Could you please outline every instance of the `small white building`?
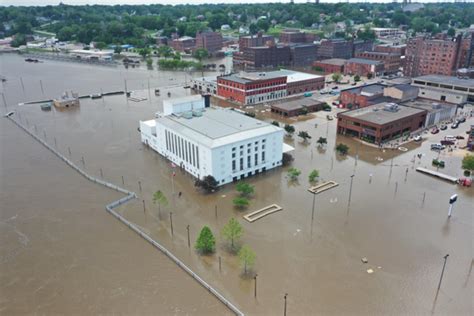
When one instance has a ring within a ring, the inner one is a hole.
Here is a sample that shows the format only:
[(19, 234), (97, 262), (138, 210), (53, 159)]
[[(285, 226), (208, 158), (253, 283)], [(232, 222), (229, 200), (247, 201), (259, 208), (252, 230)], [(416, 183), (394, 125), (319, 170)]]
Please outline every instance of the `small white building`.
[(182, 168), (195, 177), (201, 179), (211, 174), (220, 185), (248, 177), (282, 165), (282, 152), (294, 149), (283, 143), (283, 129), (259, 120), (249, 117), (231, 109), (205, 107), (206, 102), (200, 95), (183, 98), (168, 100), (163, 105), (163, 113), (157, 113), (157, 119), (145, 121), (140, 121), (141, 141), (168, 159), (177, 166)]
[(209, 76), (207, 77), (199, 77), (191, 79), (191, 88), (196, 91), (200, 93), (209, 93), (213, 95), (217, 95), (217, 77), (215, 76)]
[(111, 60), (114, 52), (111, 50), (102, 50), (104, 51), (98, 50), (91, 50), (77, 49), (71, 51), (71, 55), (72, 55), (78, 58), (96, 60)]

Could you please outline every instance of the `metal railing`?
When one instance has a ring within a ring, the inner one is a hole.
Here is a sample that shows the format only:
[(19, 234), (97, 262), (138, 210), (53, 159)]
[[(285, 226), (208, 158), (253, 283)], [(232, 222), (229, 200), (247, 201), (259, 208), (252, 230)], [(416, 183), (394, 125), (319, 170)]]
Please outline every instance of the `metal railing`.
[(163, 253), (205, 288), (226, 306), (237, 315), (241, 316), (245, 315), (239, 309), (215, 289), (205, 281), (162, 245), (156, 241), (143, 231), (136, 225), (124, 218), (124, 217), (114, 210), (114, 208), (118, 207), (137, 197), (136, 193), (132, 192), (108, 182), (97, 178), (90, 175), (77, 166), (70, 160), (39, 137), (22, 124), (22, 123), (15, 120), (10, 116), (6, 117), (18, 126), (62, 160), (68, 165), (90, 181), (125, 194), (126, 196), (108, 204), (105, 207), (108, 212), (152, 245)]

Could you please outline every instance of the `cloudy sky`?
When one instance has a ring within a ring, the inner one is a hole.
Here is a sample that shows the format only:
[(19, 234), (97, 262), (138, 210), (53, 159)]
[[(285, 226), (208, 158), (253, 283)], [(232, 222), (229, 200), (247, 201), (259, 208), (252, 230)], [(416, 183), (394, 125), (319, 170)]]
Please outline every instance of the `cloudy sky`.
[[(244, 1), (236, 0), (191, 0), (93, 0), (95, 1), (87, 0), (62, 0), (63, 3), (72, 5), (95, 4), (154, 4), (158, 3), (167, 4), (183, 4), (190, 3), (188, 4), (211, 3), (244, 3), (249, 2), (253, 3), (260, 2), (258, 3), (273, 2), (291, 2), (288, 0), (275, 0), (271, 1), (267, 0), (242, 0)], [(61, 0), (0, 0), (0, 5), (6, 6), (13, 5), (57, 5)], [(372, 0), (369, 2), (392, 2), (392, 0)], [(320, 0), (323, 2), (346, 2), (348, 1), (328, 0)], [(308, 2), (307, 0), (295, 0), (296, 3), (303, 3)], [(364, 2), (367, 0), (349, 0), (349, 2)], [(425, 0), (424, 2), (441, 2), (438, 0)], [(454, 2), (454, 0), (442, 0), (445, 1), (450, 1)], [(466, 0), (469, 2), (473, 2), (474, 0)], [(398, 2), (402, 2), (402, 0), (398, 0)]]

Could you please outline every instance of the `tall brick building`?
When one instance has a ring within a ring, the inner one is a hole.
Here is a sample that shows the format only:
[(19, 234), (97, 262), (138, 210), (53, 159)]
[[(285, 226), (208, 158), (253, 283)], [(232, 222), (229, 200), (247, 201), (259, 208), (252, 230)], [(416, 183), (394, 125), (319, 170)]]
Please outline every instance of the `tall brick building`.
[(355, 57), (378, 61), (381, 61), (384, 65), (384, 73), (392, 73), (396, 72), (401, 68), (402, 64), (401, 54), (382, 52), (365, 51), (361, 52), (355, 54)]
[(330, 40), (325, 40), (321, 41), (317, 51), (317, 55), (318, 59), (324, 59), (337, 58), (348, 59), (352, 57), (353, 47), (353, 42), (342, 39), (332, 39)]
[(274, 37), (270, 35), (265, 35), (260, 32), (256, 35), (242, 36), (239, 39), (239, 50), (242, 52), (245, 48), (252, 47), (260, 47), (265, 46), (269, 44), (274, 44)]
[(201, 48), (205, 49), (211, 54), (216, 52), (222, 49), (223, 45), (223, 39), (221, 34), (217, 32), (209, 31), (204, 31), (200, 32), (196, 32), (196, 48)]
[(422, 37), (418, 37), (410, 39), (407, 44), (405, 64), (404, 74), (407, 76), (413, 77), (432, 74), (451, 76), (456, 71), (457, 67), (462, 38), (460, 35), (452, 39), (427, 39)]
[(311, 43), (316, 40), (316, 38), (315, 34), (308, 33), (297, 30), (289, 29), (285, 29), (280, 33), (279, 38), (279, 42), (282, 43), (290, 44), (297, 43)]

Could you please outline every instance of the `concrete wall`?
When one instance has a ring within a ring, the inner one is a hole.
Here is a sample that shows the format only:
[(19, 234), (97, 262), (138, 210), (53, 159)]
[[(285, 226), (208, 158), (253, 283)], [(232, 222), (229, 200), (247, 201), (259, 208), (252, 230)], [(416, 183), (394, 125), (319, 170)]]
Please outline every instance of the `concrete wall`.
[[(451, 103), (458, 104), (464, 102), (466, 102), (467, 98), (467, 94), (457, 93), (453, 91), (446, 90), (440, 89), (436, 89), (425, 87), (417, 86), (419, 87), (419, 91), (418, 96), (424, 98), (430, 99), (432, 100), (443, 101)], [(442, 99), (443, 96), (445, 96), (445, 100)]]

